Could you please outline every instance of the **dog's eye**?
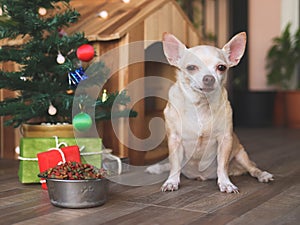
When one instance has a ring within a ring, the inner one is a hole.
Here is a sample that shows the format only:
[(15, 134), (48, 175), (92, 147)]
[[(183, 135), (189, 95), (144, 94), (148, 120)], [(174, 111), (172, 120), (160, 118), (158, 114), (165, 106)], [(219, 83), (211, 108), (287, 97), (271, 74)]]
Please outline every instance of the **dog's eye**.
[(217, 71), (218, 70), (222, 72), (223, 72), (228, 68), (224, 65), (218, 65), (217, 67)]
[(185, 68), (189, 71), (192, 72), (198, 70), (198, 67), (195, 65), (189, 65)]

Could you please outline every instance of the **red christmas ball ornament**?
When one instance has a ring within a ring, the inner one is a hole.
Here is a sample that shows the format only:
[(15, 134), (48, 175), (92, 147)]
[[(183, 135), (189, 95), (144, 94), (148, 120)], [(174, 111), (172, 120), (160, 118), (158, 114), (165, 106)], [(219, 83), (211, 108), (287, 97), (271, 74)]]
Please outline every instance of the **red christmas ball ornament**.
[(78, 48), (76, 53), (79, 60), (87, 62), (93, 59), (95, 52), (93, 46), (92, 46), (88, 44), (84, 44), (82, 45)]

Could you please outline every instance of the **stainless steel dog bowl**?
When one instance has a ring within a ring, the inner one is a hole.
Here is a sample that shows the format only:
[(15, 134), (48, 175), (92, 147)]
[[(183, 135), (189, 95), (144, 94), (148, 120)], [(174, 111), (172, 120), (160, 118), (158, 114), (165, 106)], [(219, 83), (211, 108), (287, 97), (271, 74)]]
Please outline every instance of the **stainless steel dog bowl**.
[(85, 208), (94, 207), (102, 205), (107, 201), (108, 185), (107, 179), (103, 178), (104, 179), (84, 180), (73, 180), (51, 179), (46, 179), (47, 183), (49, 197), (52, 204), (59, 207), (72, 208)]

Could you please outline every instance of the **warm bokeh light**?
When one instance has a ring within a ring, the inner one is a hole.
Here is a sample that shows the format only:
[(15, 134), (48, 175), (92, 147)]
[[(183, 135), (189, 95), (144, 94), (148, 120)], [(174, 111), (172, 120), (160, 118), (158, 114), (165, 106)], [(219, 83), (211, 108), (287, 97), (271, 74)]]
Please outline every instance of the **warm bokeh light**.
[(100, 17), (104, 19), (108, 17), (108, 12), (104, 10), (102, 11), (97, 15)]

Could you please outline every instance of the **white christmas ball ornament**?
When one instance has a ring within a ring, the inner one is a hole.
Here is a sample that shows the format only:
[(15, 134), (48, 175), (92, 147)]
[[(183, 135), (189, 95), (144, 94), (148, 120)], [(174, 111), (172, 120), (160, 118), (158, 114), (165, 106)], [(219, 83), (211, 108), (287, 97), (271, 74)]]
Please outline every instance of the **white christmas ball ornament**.
[(48, 109), (48, 114), (53, 116), (54, 115), (57, 113), (57, 110), (51, 103)]
[(65, 58), (60, 52), (57, 56), (56, 60), (58, 64), (63, 64), (65, 62)]

